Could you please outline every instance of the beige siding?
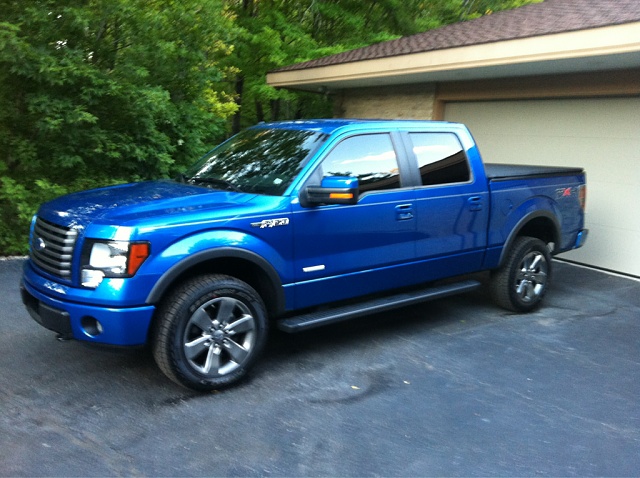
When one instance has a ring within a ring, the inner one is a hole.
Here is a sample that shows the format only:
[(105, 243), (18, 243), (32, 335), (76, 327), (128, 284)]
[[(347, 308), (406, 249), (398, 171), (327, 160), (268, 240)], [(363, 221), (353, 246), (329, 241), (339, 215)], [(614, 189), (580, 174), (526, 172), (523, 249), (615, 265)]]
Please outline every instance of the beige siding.
[(640, 276), (640, 223), (637, 210), (638, 194), (640, 190), (640, 98), (613, 98), (605, 99), (510, 101), (448, 103), (445, 112), (445, 120), (464, 122), (469, 126), (476, 139), (485, 160), (491, 162), (572, 166), (583, 166), (587, 172), (587, 226), (591, 231), (586, 245), (581, 249), (563, 255), (568, 259), (633, 275)]
[(349, 118), (411, 119), (432, 119), (434, 111), (435, 89), (434, 85), (417, 85), (377, 88), (366, 88), (355, 90), (348, 90), (337, 97), (335, 116)]

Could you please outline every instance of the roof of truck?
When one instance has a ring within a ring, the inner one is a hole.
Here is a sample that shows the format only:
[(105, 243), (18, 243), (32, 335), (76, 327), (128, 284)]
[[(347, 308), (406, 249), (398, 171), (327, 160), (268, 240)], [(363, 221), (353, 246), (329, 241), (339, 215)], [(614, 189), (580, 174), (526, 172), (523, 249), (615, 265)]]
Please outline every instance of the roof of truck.
[(439, 121), (415, 120), (352, 119), (309, 119), (266, 123), (260, 123), (254, 128), (272, 128), (302, 130), (318, 131), (326, 134), (330, 134), (341, 128), (351, 126), (370, 126), (375, 125), (389, 128), (390, 130), (419, 125), (423, 126), (448, 125), (455, 124)]

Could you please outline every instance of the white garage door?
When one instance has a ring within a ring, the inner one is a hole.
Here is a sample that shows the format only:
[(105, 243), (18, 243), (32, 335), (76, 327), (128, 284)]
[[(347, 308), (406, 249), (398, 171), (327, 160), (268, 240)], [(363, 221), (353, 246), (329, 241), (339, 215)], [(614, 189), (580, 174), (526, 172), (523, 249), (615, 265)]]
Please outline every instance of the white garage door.
[(587, 172), (587, 223), (590, 233), (587, 243), (582, 249), (561, 255), (567, 259), (640, 277), (640, 98), (619, 98), (614, 99), (546, 100), (448, 103), (445, 112), (445, 120), (466, 123), (475, 137), (485, 161), (490, 162), (584, 167)]

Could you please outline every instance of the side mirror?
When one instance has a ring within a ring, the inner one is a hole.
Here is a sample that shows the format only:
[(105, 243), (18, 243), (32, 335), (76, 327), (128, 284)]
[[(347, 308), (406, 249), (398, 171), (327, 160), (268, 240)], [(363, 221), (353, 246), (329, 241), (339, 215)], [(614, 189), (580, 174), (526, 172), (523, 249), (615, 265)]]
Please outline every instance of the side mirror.
[(309, 207), (322, 204), (348, 204), (352, 205), (358, 203), (359, 191), (359, 182), (357, 178), (346, 176), (323, 177), (321, 186), (308, 186), (304, 188), (300, 195), (300, 202), (303, 207)]

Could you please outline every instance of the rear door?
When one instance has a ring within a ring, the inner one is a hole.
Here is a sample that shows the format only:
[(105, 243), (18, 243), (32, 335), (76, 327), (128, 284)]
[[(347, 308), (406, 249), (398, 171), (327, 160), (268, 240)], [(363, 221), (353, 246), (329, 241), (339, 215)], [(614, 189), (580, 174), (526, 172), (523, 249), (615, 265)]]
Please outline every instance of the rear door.
[(486, 181), (483, 175), (475, 174), (470, 166), (469, 159), (457, 135), (451, 132), (409, 132), (404, 136), (410, 156), (416, 161), (420, 175), (416, 196), (417, 229), (416, 256), (419, 261), (424, 261), (423, 267), (419, 269), (423, 280), (430, 280), (478, 270), (481, 266), (485, 250), (489, 205)]
[(415, 243), (416, 221), (414, 191), (406, 188), (406, 157), (402, 140), (397, 134), (377, 133), (356, 134), (342, 138), (330, 148), (306, 185), (319, 185), (324, 176), (350, 176), (359, 178), (360, 196), (357, 205), (322, 205), (309, 208), (294, 205), (294, 241), (296, 292), (296, 307), (304, 307), (370, 293), (403, 284), (408, 279), (403, 271), (405, 265), (415, 260)]

